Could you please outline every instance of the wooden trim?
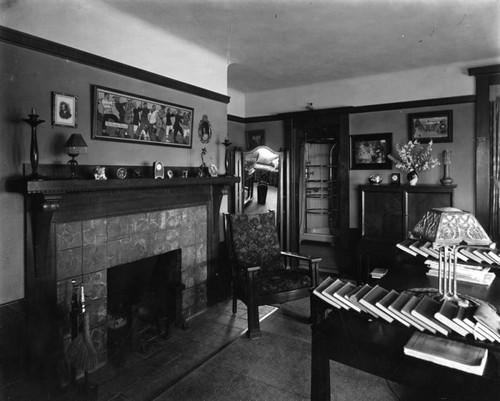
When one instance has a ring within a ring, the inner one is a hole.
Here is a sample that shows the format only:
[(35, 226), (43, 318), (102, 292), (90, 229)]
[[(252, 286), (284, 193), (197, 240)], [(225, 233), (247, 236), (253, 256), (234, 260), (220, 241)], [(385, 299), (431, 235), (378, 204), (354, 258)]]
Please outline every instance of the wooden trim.
[(489, 75), (496, 74), (500, 74), (500, 64), (496, 64), (498, 65), (493, 65), (482, 67), (469, 68), (468, 71), (469, 76)]
[(489, 226), (490, 200), (489, 196), (490, 188), (490, 171), (491, 155), (490, 148), (491, 142), (489, 92), (490, 91), (489, 78), (487, 75), (476, 76), (476, 92), (478, 101), (476, 103), (476, 119), (475, 142), (475, 215), (481, 225), (487, 229)]
[(228, 114), (228, 121), (234, 121), (246, 124), (259, 122), (278, 121), (285, 120), (289, 118), (307, 117), (338, 113), (346, 113), (351, 114), (371, 112), (394, 110), (415, 108), (443, 106), (449, 105), (469, 103), (476, 103), (476, 95), (465, 95), (463, 96), (448, 97), (410, 101), (368, 105), (362, 106), (344, 107), (320, 109), (311, 111), (301, 111), (282, 113), (267, 116), (247, 117), (249, 118), (232, 116), (230, 120)]
[(429, 107), (441, 106), (468, 103), (476, 103), (476, 95), (467, 95), (465, 96), (460, 96), (428, 99), (413, 101), (389, 103), (354, 107), (350, 114), (359, 113), (372, 112), (414, 108)]
[(240, 123), (245, 123), (245, 118), (229, 114), (227, 116), (227, 120), (230, 121)]
[(154, 73), (134, 67), (106, 58), (38, 37), (2, 26), (0, 26), (0, 41), (25, 48), (93, 67), (168, 88), (227, 104), (229, 103), (231, 97), (202, 88)]

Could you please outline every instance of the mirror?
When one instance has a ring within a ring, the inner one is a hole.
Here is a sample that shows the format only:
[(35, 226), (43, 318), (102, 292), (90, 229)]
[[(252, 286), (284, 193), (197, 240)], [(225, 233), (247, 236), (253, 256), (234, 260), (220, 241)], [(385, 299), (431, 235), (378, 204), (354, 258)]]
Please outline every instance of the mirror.
[(278, 203), (278, 195), (280, 187), (280, 164), (281, 154), (265, 146), (259, 146), (250, 151), (243, 153), (243, 160), (244, 164), (242, 181), (243, 183), (243, 192), (242, 196), (243, 200), (243, 213), (257, 213), (269, 210), (275, 210), (279, 216)]
[(235, 151), (234, 155), (235, 169), (235, 176), (241, 177), (240, 182), (235, 185), (235, 213), (240, 214), (257, 213), (272, 210), (276, 211), (277, 222), (282, 248), (284, 250), (287, 243), (285, 229), (286, 225), (284, 220), (283, 213), (285, 213), (286, 195), (284, 192), (284, 179), (286, 158), (284, 152), (280, 151), (276, 151), (266, 146), (260, 146), (248, 151), (244, 152), (239, 149)]

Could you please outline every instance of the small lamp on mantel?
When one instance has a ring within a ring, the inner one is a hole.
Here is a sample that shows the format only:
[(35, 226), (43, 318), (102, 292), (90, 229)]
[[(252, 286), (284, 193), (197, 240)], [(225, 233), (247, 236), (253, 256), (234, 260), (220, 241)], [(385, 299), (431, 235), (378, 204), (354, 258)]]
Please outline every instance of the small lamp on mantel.
[(469, 246), (486, 248), (492, 245), (492, 241), (475, 217), (470, 213), (456, 208), (448, 207), (442, 208), (434, 208), (429, 210), (416, 225), (412, 231), (412, 235), (420, 239), (432, 242), (433, 248), (439, 250), (438, 271), (438, 294), (441, 299), (448, 299), (456, 301), (460, 305), (468, 305), (468, 301), (458, 296), (456, 275), (457, 265), (457, 253), (462, 248)]
[(78, 163), (74, 158), (81, 154), (86, 154), (88, 149), (87, 145), (83, 138), (80, 134), (75, 133), (70, 136), (64, 147), (65, 152), (73, 158), (67, 162), (70, 167), (71, 173), (71, 179), (78, 179)]

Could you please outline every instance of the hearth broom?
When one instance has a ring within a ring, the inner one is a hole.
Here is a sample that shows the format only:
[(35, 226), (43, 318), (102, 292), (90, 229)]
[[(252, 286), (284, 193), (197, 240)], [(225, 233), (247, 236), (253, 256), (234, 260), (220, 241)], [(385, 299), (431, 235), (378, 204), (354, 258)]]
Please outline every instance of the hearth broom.
[(87, 392), (89, 389), (88, 372), (96, 367), (98, 362), (97, 353), (91, 339), (89, 316), (85, 308), (85, 303), (84, 286), (80, 285), (81, 301), (81, 317), (80, 324), (78, 328), (78, 334), (72, 341), (67, 350), (67, 357), (70, 362), (76, 369), (84, 371), (85, 379), (85, 387)]

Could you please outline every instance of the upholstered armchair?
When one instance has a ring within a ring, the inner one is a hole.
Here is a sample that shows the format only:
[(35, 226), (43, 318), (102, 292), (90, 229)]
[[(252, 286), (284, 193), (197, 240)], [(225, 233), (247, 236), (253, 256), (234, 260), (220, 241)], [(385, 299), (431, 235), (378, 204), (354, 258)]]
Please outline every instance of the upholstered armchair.
[(318, 284), (318, 265), (321, 259), (304, 256), (294, 253), (281, 251), (276, 225), (275, 213), (271, 211), (266, 213), (233, 215), (229, 214), (224, 214), (224, 224), (225, 238), (232, 270), (232, 311), (236, 314), (237, 302), (238, 298), (247, 306), (248, 320), (248, 337), (253, 339), (261, 336), (258, 309), (259, 305), (279, 304), (309, 296), (312, 289)]

